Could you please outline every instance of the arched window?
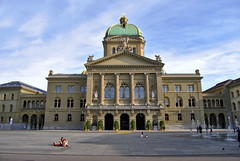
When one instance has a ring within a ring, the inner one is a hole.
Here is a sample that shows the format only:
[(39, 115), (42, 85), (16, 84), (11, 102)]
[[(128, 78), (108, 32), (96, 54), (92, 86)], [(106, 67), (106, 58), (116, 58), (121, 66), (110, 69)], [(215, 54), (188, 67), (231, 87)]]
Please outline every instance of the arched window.
[(168, 121), (169, 121), (169, 115), (167, 114), (165, 114), (165, 120)]
[(26, 108), (27, 106), (27, 101), (25, 99), (23, 103), (23, 108)]
[(236, 111), (236, 105), (233, 101), (232, 106), (233, 104), (233, 110)]
[(238, 101), (238, 109), (240, 109), (240, 101)]
[(67, 101), (67, 107), (73, 107), (74, 106), (74, 102), (73, 98), (69, 98)]
[(234, 98), (234, 94), (235, 93), (231, 92), (232, 98)]
[(136, 54), (136, 49), (137, 48), (133, 47), (133, 53)]
[(2, 108), (2, 112), (5, 112), (5, 105), (3, 103)]
[(144, 98), (144, 87), (141, 85), (143, 84), (137, 83), (135, 87), (135, 99)]
[(57, 114), (55, 114), (54, 119), (54, 121), (58, 121), (59, 117), (59, 115)]
[(54, 107), (61, 107), (61, 99), (60, 98), (56, 98), (54, 103)]
[(84, 86), (81, 86), (81, 92), (84, 92)]
[(84, 92), (87, 92), (87, 86), (84, 86)]
[(240, 93), (238, 89), (236, 92), (237, 96), (240, 96)]
[(41, 108), (44, 108), (44, 101), (41, 100), (40, 105)]
[(72, 121), (72, 115), (70, 114), (68, 114), (67, 121), (70, 122)]
[(211, 102), (212, 101), (208, 100), (207, 99), (208, 107), (211, 107)]
[(129, 87), (127, 87), (129, 86), (125, 87), (125, 98), (129, 98)]
[(38, 101), (36, 101), (36, 108), (39, 108), (40, 106), (40, 102)]
[(36, 106), (36, 105), (35, 101), (32, 101), (32, 108), (35, 108)]
[(115, 93), (114, 87), (111, 87), (110, 90), (110, 98), (112, 98), (113, 100)]
[(168, 99), (167, 97), (163, 99), (164, 108), (165, 107), (169, 107), (170, 106), (169, 97)]
[(115, 54), (115, 47), (113, 47), (112, 52), (112, 54)]
[(10, 107), (9, 112), (13, 112), (13, 105), (11, 103)]
[(111, 83), (107, 83), (105, 89), (105, 98), (109, 98), (113, 99), (115, 95), (115, 91), (114, 87)]
[(182, 114), (179, 113), (178, 116), (178, 121), (182, 121)]
[(122, 85), (120, 88), (120, 98), (124, 98), (124, 87)]
[(193, 112), (191, 115), (191, 120), (195, 120), (195, 114)]
[(193, 98), (190, 98), (188, 99), (189, 107), (195, 107), (195, 98), (191, 97)]
[(221, 98), (220, 102), (220, 106), (223, 107), (223, 100)]
[(176, 107), (182, 107), (183, 106), (182, 99), (183, 98), (178, 97), (180, 98), (176, 98)]
[(85, 115), (83, 114), (81, 114), (80, 119), (81, 122), (84, 122), (85, 120)]
[(3, 94), (3, 100), (6, 100), (6, 94)]
[(219, 107), (219, 100), (216, 100), (216, 107)]
[(83, 100), (81, 98), (80, 103), (80, 107), (84, 107), (83, 104)]
[(204, 98), (203, 103), (203, 104), (206, 109), (207, 105), (206, 100)]
[(129, 96), (129, 89), (128, 84), (124, 83), (122, 83), (120, 89), (119, 88), (120, 92), (120, 98), (127, 98), (128, 100)]
[(215, 100), (212, 100), (212, 107), (215, 107)]
[(12, 94), (11, 97), (12, 101), (14, 98), (14, 94)]
[(144, 98), (144, 87), (140, 87), (140, 98)]
[(135, 98), (139, 98), (139, 87), (135, 87)]
[(27, 108), (31, 108), (31, 101), (28, 101), (27, 106)]
[(109, 86), (105, 87), (105, 98), (109, 98), (109, 87), (107, 87)]

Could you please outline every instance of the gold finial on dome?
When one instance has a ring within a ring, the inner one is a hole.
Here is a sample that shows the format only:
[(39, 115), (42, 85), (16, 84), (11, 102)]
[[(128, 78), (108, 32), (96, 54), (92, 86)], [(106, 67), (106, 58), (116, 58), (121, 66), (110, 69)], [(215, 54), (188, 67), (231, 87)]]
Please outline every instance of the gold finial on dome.
[(122, 26), (124, 29), (126, 25), (128, 20), (127, 17), (126, 18), (124, 12), (123, 15), (120, 19), (120, 24), (122, 24)]

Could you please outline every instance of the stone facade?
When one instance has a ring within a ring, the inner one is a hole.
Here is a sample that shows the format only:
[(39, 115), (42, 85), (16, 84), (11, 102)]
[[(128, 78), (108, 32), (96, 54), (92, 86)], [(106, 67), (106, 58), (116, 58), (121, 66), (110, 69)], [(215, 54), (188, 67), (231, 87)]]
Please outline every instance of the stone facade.
[[(201, 83), (202, 78), (198, 69), (194, 73), (180, 74), (173, 74), (165, 73), (163, 69), (164, 63), (158, 54), (154, 60), (144, 56), (145, 39), (142, 35), (142, 31), (136, 26), (131, 24), (127, 24), (127, 19), (124, 15), (120, 20), (121, 24), (111, 26), (107, 31), (103, 40), (104, 56), (105, 57), (95, 60), (93, 56), (89, 56), (85, 65), (86, 69), (82, 74), (56, 74), (51, 70), (47, 78), (48, 82), (47, 93), (34, 87), (21, 83), (18, 87), (5, 84), (0, 85), (0, 104), (1, 108), (0, 117), (2, 118), (1, 123), (10, 123), (7, 119), (14, 118), (15, 122), (22, 123), (26, 123), (28, 129), (83, 129), (87, 121), (90, 122), (92, 131), (97, 129), (99, 120), (103, 120), (103, 130), (114, 130), (114, 122), (119, 121), (119, 130), (131, 130), (131, 121), (134, 120), (136, 124), (136, 130), (142, 130), (147, 129), (147, 121), (151, 121), (152, 129), (156, 130), (159, 129), (160, 121), (164, 121), (167, 129), (171, 129), (192, 128), (192, 124), (212, 126), (216, 128), (225, 128), (229, 125), (228, 121), (229, 117), (232, 124), (239, 116), (240, 104), (239, 89), (240, 91), (239, 81), (229, 83), (228, 81), (202, 92)], [(232, 98), (229, 93), (234, 93)], [(14, 95), (13, 99), (10, 98)]]

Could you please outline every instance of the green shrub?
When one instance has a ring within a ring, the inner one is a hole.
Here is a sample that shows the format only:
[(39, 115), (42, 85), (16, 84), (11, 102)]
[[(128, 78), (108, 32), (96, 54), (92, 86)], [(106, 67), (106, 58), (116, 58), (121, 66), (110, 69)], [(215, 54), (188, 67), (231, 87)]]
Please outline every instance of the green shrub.
[(119, 122), (116, 120), (114, 123), (115, 129), (119, 129)]
[(103, 129), (103, 122), (104, 121), (100, 120), (98, 122), (98, 127), (99, 131), (101, 129)]
[(162, 127), (165, 127), (165, 124), (163, 120), (161, 120), (160, 123), (160, 128), (161, 130), (165, 128)]
[(90, 128), (91, 125), (89, 119), (86, 123), (86, 125), (85, 125), (87, 129), (91, 129)]
[(131, 128), (135, 130), (136, 126), (135, 128), (136, 125), (135, 120), (132, 120), (131, 123)]
[(152, 125), (151, 121), (149, 119), (147, 122), (147, 128), (150, 129), (151, 129)]

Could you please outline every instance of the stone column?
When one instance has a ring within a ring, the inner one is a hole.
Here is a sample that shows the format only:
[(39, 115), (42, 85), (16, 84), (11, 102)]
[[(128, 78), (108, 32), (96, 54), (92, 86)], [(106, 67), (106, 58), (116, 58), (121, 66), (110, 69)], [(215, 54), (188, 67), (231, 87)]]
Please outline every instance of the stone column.
[(219, 128), (220, 127), (219, 122), (219, 118), (217, 114), (216, 116), (217, 128)]
[(131, 103), (133, 106), (135, 102), (134, 101), (134, 85), (135, 87), (134, 78), (134, 73), (130, 73), (130, 84), (131, 88), (130, 86), (131, 99)]
[(31, 130), (31, 117), (28, 118), (27, 130)]
[(101, 77), (101, 81), (100, 94), (100, 104), (103, 105), (104, 105), (104, 73), (100, 73)]
[(37, 116), (37, 121), (36, 130), (39, 130), (39, 116)]
[(163, 105), (163, 98), (162, 83), (162, 74), (160, 73), (156, 73), (157, 87), (157, 93), (156, 91), (157, 95), (157, 99), (158, 105)]
[(150, 104), (149, 99), (149, 73), (145, 73), (145, 86), (146, 100), (146, 105), (149, 105)]
[(87, 106), (92, 105), (92, 101), (93, 91), (92, 92), (93, 88), (93, 73), (88, 73), (87, 76), (87, 89), (86, 100), (86, 104)]
[(119, 73), (115, 73), (115, 105), (119, 105)]

